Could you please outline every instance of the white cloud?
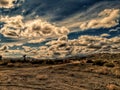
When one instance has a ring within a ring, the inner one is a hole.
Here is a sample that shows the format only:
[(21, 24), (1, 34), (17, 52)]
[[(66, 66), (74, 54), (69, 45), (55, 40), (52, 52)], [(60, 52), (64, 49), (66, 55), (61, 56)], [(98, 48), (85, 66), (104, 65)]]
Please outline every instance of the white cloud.
[(105, 8), (107, 9), (103, 9), (103, 11), (100, 11), (99, 8), (103, 6), (102, 5), (105, 3), (102, 3), (102, 4), (101, 3), (99, 7), (99, 5), (97, 6), (93, 6), (93, 9), (92, 7), (85, 12), (78, 13), (75, 15), (62, 21), (63, 22), (59, 22), (60, 25), (63, 25), (67, 27), (68, 28), (80, 28), (80, 30), (96, 29), (101, 28), (108, 28), (113, 27), (119, 24), (120, 13), (120, 9), (115, 9), (113, 8), (109, 9)]
[(43, 38), (39, 38), (41, 39), (36, 39), (32, 40), (34, 39), (27, 41), (27, 43), (39, 43), (45, 41), (45, 39)]
[[(17, 0), (0, 0), (0, 8), (5, 8), (9, 9), (10, 8), (14, 8), (15, 6), (16, 5), (12, 2), (17, 2)], [(20, 4), (17, 4), (17, 6), (20, 6)], [(20, 0), (23, 1), (25, 0)]]
[(45, 21), (43, 21), (40, 19), (31, 20), (27, 21), (24, 21), (24, 18), (21, 16), (10, 17), (6, 16), (6, 17), (1, 16), (1, 20), (0, 21), (4, 22), (6, 23), (3, 28), (2, 28), (0, 33), (4, 35), (6, 37), (17, 38), (15, 39), (19, 38), (17, 39), (22, 38), (38, 38), (38, 40), (36, 41), (34, 39), (34, 42), (36, 42), (41, 39), (42, 38), (51, 38), (55, 37), (53, 38), (59, 37), (65, 35), (66, 35), (70, 32), (69, 31), (67, 28), (63, 27), (57, 27)]
[(110, 41), (117, 45), (118, 44), (120, 44), (120, 37), (118, 36), (115, 37), (110, 39)]
[[(23, 17), (21, 16), (7, 17), (9, 16), (3, 17), (2, 15), (0, 20), (1, 22), (5, 22), (6, 23), (2, 29), (1, 29), (0, 33), (4, 35), (6, 37), (10, 37), (20, 41), (16, 42), (8, 43), (7, 46), (8, 47), (21, 46), (25, 50), (10, 50), (4, 46), (4, 45), (0, 47), (1, 52), (8, 49), (9, 51), (8, 54), (17, 52), (18, 53), (22, 54), (27, 53), (29, 56), (32, 55), (37, 58), (54, 58), (59, 57), (57, 58), (63, 57), (70, 56), (68, 55), (73, 55), (88, 54), (96, 52), (119, 52), (120, 48), (120, 37), (115, 37), (110, 39), (104, 38), (109, 35), (107, 33), (100, 36), (91, 36), (87, 35), (81, 36), (77, 39), (72, 40), (68, 40), (67, 33), (68, 35), (69, 31), (67, 28), (63, 27), (58, 27), (40, 19), (39, 18), (34, 20), (25, 21)], [(119, 17), (120, 10), (118, 9), (107, 9), (98, 14), (98, 17), (90, 20), (81, 22), (79, 23), (80, 27), (82, 30), (94, 28), (108, 28), (117, 25), (117, 20)], [(46, 38), (50, 38), (52, 40), (45, 44), (48, 46), (44, 46), (37, 48), (30, 47), (26, 46), (22, 46), (24, 44), (22, 43), (39, 43), (46, 40)], [(115, 30), (110, 30), (110, 32), (114, 31)], [(115, 28), (118, 29), (120, 28)]]
[(6, 51), (10, 48), (8, 46), (4, 45), (3, 44), (0, 48), (0, 51)]
[(20, 34), (20, 30), (21, 30), (25, 28), (23, 20), (23, 17), (19, 15), (19, 16), (12, 17), (4, 16), (6, 17), (2, 16), (0, 17), (1, 19), (0, 20), (1, 22), (5, 22), (5, 24), (3, 28), (1, 29), (0, 33), (4, 35), (6, 37), (17, 38), (21, 35), (18, 34)]
[[(26, 22), (26, 26), (27, 28), (24, 33), (21, 33), (21, 37), (22, 36), (26, 35), (27, 37), (41, 37), (41, 36), (45, 38), (46, 37), (54, 37), (63, 35), (67, 35), (69, 32), (69, 30), (67, 28), (63, 27), (57, 27), (47, 22), (43, 21), (39, 19), (35, 20), (34, 20)], [(27, 35), (25, 34), (29, 34)]]
[[(63, 27), (57, 27), (47, 22), (43, 21), (40, 19), (31, 20), (27, 21), (24, 21), (24, 18), (21, 16), (7, 17), (9, 16), (3, 17), (2, 15), (0, 21), (5, 23), (4, 27), (1, 29), (0, 33), (4, 35), (6, 37), (14, 38), (14, 39), (19, 41), (15, 42), (7, 43), (8, 46), (12, 47), (17, 46), (21, 46), (26, 43), (40, 43), (44, 41), (46, 41), (47, 38), (51, 38), (51, 40), (55, 38), (55, 39), (59, 38), (59, 42), (61, 40), (65, 42), (67, 40), (67, 36), (66, 36), (69, 32), (69, 30), (67, 28)], [(39, 56), (39, 53), (44, 53), (46, 53), (42, 55), (45, 55), (47, 56), (48, 53), (48, 56), (53, 55), (49, 53), (47, 51), (47, 54), (45, 50), (45, 52), (43, 52), (43, 49), (42, 51), (38, 49), (39, 50), (32, 49), (32, 47), (27, 47), (23, 46), (24, 52), (29, 54), (34, 55), (34, 54)], [(41, 51), (41, 52), (37, 52), (39, 51), (37, 50)]]
[[(7, 52), (0, 51), (3, 53), (1, 54), (10, 55), (16, 52), (19, 53), (21, 54), (19, 55), (27, 54), (27, 55), (32, 57), (32, 56), (36, 58), (46, 58), (44, 59), (51, 58), (62, 58), (70, 56), (87, 54), (97, 53), (101, 53), (105, 52), (110, 53), (110, 52), (112, 53), (116, 53), (120, 52), (120, 37), (116, 37), (109, 39), (99, 36), (95, 36), (83, 35), (85, 36), (81, 36), (77, 39), (71, 40), (62, 39), (58, 38), (58, 40), (52, 40), (45, 44), (47, 45), (44, 46), (36, 47), (22, 46), (23, 50), (19, 50), (15, 51), (13, 50), (9, 50), (9, 48), (6, 50), (10, 52), (5, 53)], [(1, 48), (1, 50), (4, 49), (5, 45), (4, 44)]]
[(116, 27), (115, 29), (110, 29), (109, 32), (111, 33), (116, 32), (120, 32), (120, 27)]
[(27, 46), (22, 46), (22, 48), (23, 48), (25, 52), (29, 52), (33, 49), (31, 47)]
[(99, 36), (104, 37), (109, 37), (111, 35), (107, 33), (104, 33)]
[(118, 21), (118, 20), (120, 17), (120, 10), (118, 9), (105, 9), (105, 10), (99, 13), (97, 18), (92, 19), (84, 22), (80, 22), (81, 24), (80, 25), (80, 29), (84, 30), (87, 29), (102, 28), (109, 28), (115, 26), (119, 24)]
[[(45, 53), (46, 49), (44, 49), (45, 55), (48, 51), (49, 53), (49, 51), (56, 52), (52, 54), (51, 57), (53, 58), (58, 57), (58, 58), (63, 56), (63, 57), (65, 56), (74, 55), (89, 54), (97, 52), (99, 53), (104, 52), (109, 52), (107, 53), (113, 52), (111, 53), (119, 52), (120, 42), (120, 41), (119, 37), (116, 37), (109, 39), (103, 37), (95, 36), (83, 35), (85, 36), (81, 36), (77, 39), (71, 40), (69, 40), (66, 42), (58, 39), (58, 40), (51, 41), (46, 44), (49, 45), (50, 45), (47, 50), (47, 52), (46, 51)], [(62, 44), (62, 48), (61, 46)]]
[(0, 0), (0, 8), (10, 8), (14, 6), (13, 1), (16, 1), (14, 0)]

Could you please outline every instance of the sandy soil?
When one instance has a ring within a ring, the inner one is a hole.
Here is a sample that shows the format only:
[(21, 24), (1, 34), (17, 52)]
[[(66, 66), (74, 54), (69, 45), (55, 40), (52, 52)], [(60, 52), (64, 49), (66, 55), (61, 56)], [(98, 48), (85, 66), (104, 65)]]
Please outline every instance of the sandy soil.
[(98, 54), (98, 55), (94, 55), (91, 57), (86, 58), (77, 60), (70, 60), (70, 62), (68, 63), (64, 63), (51, 65), (27, 64), (22, 65), (21, 63), (10, 63), (10, 62), (6, 65), (0, 64), (0, 90), (120, 90), (120, 54), (118, 55)]

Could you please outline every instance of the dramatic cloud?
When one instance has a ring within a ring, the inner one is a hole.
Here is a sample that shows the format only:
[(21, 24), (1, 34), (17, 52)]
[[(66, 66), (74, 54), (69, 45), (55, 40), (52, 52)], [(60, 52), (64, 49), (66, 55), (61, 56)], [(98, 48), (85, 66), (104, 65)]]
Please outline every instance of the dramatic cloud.
[(120, 13), (120, 9), (113, 9), (115, 8), (107, 9), (99, 10), (98, 8), (102, 7), (101, 3), (99, 7), (95, 6), (92, 7), (85, 12), (82, 12), (70, 18), (68, 18), (59, 23), (60, 25), (64, 25), (69, 28), (76, 28), (76, 27), (80, 28), (80, 30), (96, 29), (101, 28), (110, 28), (115, 26), (119, 24)]
[(2, 33), (5, 37), (18, 38), (39, 38), (37, 37), (44, 38), (49, 38), (58, 36), (58, 37), (62, 35), (66, 35), (70, 32), (69, 31), (67, 28), (63, 27), (57, 27), (47, 22), (40, 20), (42, 19), (37, 19), (29, 21), (24, 21), (23, 17), (22, 16), (8, 17), (2, 17), (1, 15), (1, 22), (4, 22), (5, 24), (3, 28), (1, 30), (1, 35)]
[(65, 37), (63, 38), (61, 37), (65, 35), (66, 36), (69, 32), (69, 30), (67, 28), (63, 27), (56, 27), (56, 26), (49, 23), (41, 20), (42, 19), (37, 19), (33, 20), (25, 21), (23, 17), (19, 15), (19, 16), (10, 17), (6, 16), (6, 17), (1, 16), (1, 17), (0, 21), (5, 23), (3, 28), (1, 28), (0, 32), (3, 36), (4, 34), (4, 37), (11, 38), (15, 40), (17, 40), (15, 44), (15, 42), (12, 42), (8, 45), (10, 46), (14, 46), (16, 43), (16, 45), (21, 44), (19, 45), (26, 44), (30, 43), (31, 44), (36, 43), (40, 43), (47, 40), (48, 38), (52, 40), (52, 39), (56, 39), (60, 37), (62, 38), (60, 39), (65, 39)]
[(30, 37), (48, 37), (46, 38), (50, 37), (54, 37), (63, 35), (67, 35), (69, 32), (69, 30), (67, 28), (63, 27), (57, 27), (47, 22), (43, 22), (42, 20), (38, 19), (37, 20), (29, 21), (26, 23), (26, 26), (27, 28), (24, 33), (22, 32), (21, 31), (21, 36)]
[(53, 40), (47, 43), (46, 42), (46, 46), (42, 46), (42, 47), (35, 49), (37, 48), (24, 47), (25, 51), (26, 51), (31, 55), (32, 55), (37, 58), (55, 58), (53, 59), (57, 58), (61, 58), (77, 55), (89, 54), (94, 53), (108, 53), (112, 52), (110, 53), (115, 53), (119, 52), (120, 48), (120, 41), (119, 37), (115, 37), (110, 39), (104, 38), (106, 37), (93, 36), (83, 35), (85, 36), (81, 36), (77, 39), (72, 40), (68, 40), (67, 41), (66, 36), (61, 37), (64, 39), (59, 38), (58, 40)]
[[(67, 36), (64, 36), (60, 37), (56, 40), (52, 40), (48, 42), (43, 46), (36, 47), (26, 46), (22, 45), (22, 49), (18, 49), (12, 50), (9, 48), (12, 47), (16, 46), (14, 45), (9, 46), (9, 43), (6, 47), (6, 45), (2, 45), (0, 49), (0, 52), (5, 55), (10, 55), (12, 56), (17, 53), (19, 57), (20, 56), (21, 56), (25, 54), (28, 56), (36, 58), (46, 59), (49, 58), (49, 59), (52, 58), (63, 58), (71, 56), (91, 54), (94, 53), (118, 53), (120, 50), (120, 38), (119, 36), (117, 37), (112, 38), (108, 39), (104, 37), (98, 36), (94, 36), (85, 35), (81, 36), (77, 39), (72, 40), (68, 40)], [(19, 43), (18, 45), (20, 45)]]
[(99, 13), (97, 18), (89, 20), (85, 22), (81, 22), (80, 27), (80, 29), (85, 30), (83, 29), (87, 29), (102, 28), (109, 28), (117, 25), (120, 23), (118, 21), (120, 17), (120, 10), (118, 9), (105, 9), (105, 10)]
[[(118, 27), (119, 23), (120, 17), (119, 1), (100, 1), (100, 2), (96, 4), (96, 3), (85, 6), (83, 5), (84, 6), (79, 9), (79, 3), (76, 4), (78, 4), (78, 9), (80, 10), (75, 11), (77, 8), (73, 9), (74, 5), (71, 9), (63, 7), (63, 2), (73, 2), (75, 5), (74, 0), (70, 1), (59, 1), (61, 2), (56, 4), (52, 1), (48, 1), (42, 2), (42, 0), (37, 1), (27, 0), (24, 4), (20, 1), (25, 1), (23, 0), (0, 0), (0, 9), (3, 11), (0, 11), (4, 16), (0, 16), (0, 53), (5, 57), (14, 57), (12, 56), (21, 57), (25, 54), (29, 57), (39, 58), (43, 59), (43, 58), (47, 59), (54, 58), (54, 59), (59, 58), (63, 58), (71, 56), (91, 54), (94, 53), (101, 53), (105, 52), (110, 53), (115, 53), (120, 52), (120, 27)], [(78, 2), (82, 1), (81, 2), (81, 4), (87, 2), (88, 5), (88, 2), (83, 0), (83, 1), (79, 0)], [(78, 37), (77, 39), (68, 39), (72, 37), (74, 38)], [(91, 31), (89, 33), (89, 29), (96, 29)], [(50, 22), (44, 21), (45, 19), (52, 22)], [(74, 36), (73, 33), (71, 36), (71, 32), (75, 32)], [(60, 8), (55, 6), (59, 4)], [(113, 27), (114, 29), (107, 30), (110, 28)], [(99, 31), (96, 31), (100, 29), (100, 28), (104, 28)], [(92, 31), (96, 32), (91, 35)], [(77, 35), (76, 31), (80, 31)], [(91, 36), (93, 35), (98, 35), (99, 33), (99, 36)], [(56, 9), (54, 10), (52, 9), (56, 7)], [(45, 3), (50, 3), (49, 5)], [(21, 5), (23, 6), (19, 7), (17, 7)], [(101, 30), (104, 30), (103, 33)], [(79, 38), (78, 36), (80, 34)], [(41, 11), (44, 10), (46, 11)], [(54, 23), (56, 24), (51, 24)], [(117, 26), (116, 28), (114, 27)]]
[[(67, 35), (69, 32), (69, 30), (67, 28), (63, 27), (56, 27), (56, 26), (49, 23), (41, 20), (42, 19), (37, 19), (25, 21), (23, 17), (19, 15), (19, 16), (10, 17), (6, 16), (6, 17), (1, 16), (1, 17), (0, 21), (5, 23), (3, 28), (1, 28), (0, 33), (5, 37), (17, 40), (18, 41), (14, 42), (7, 43), (7, 47), (8, 46), (12, 48), (16, 47), (14, 46), (18, 46), (22, 47), (21, 52), (19, 52), (21, 54), (19, 55), (26, 54), (31, 56), (33, 55), (37, 57), (51, 57), (56, 56), (56, 53), (44, 47), (37, 48), (38, 46), (35, 48), (27, 46), (24, 46), (24, 44), (29, 44), (40, 43), (47, 40), (47, 39), (51, 39), (52, 42), (55, 39), (59, 39), (57, 40), (61, 42), (62, 45), (62, 42), (60, 41), (66, 42), (68, 39)], [(14, 52), (14, 50), (10, 49), (9, 49), (6, 55), (10, 55), (12, 56)], [(62, 56), (65, 56), (67, 52), (63, 50), (64, 51), (58, 51), (62, 53), (61, 57)], [(2, 50), (5, 48), (1, 47), (1, 51)], [(19, 50), (17, 50), (17, 54), (18, 53)], [(51, 45), (50, 49), (52, 47)]]
[(1, 17), (0, 21), (5, 23), (4, 27), (1, 29), (0, 33), (4, 35), (6, 37), (18, 38), (20, 33), (20, 29), (21, 30), (25, 28), (24, 23), (22, 20), (24, 18), (22, 16), (10, 17), (6, 16), (6, 17), (1, 16)]

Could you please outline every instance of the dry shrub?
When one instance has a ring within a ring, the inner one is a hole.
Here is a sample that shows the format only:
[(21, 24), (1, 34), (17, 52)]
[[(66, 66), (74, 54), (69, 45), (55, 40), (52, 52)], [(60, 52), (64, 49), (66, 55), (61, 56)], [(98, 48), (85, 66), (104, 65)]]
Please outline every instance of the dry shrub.
[(7, 65), (7, 62), (3, 61), (2, 62), (1, 60), (0, 65)]
[(85, 62), (88, 63), (93, 63), (93, 60), (89, 59)]
[(9, 67), (13, 67), (15, 65), (12, 63), (7, 63), (8, 68)]
[(118, 59), (119, 60), (114, 60), (113, 62), (116, 66), (120, 66), (120, 60)]
[(95, 60), (93, 63), (93, 65), (103, 66), (106, 62), (107, 61), (101, 60)]
[(104, 65), (107, 67), (114, 67), (116, 66), (112, 63), (105, 63)]

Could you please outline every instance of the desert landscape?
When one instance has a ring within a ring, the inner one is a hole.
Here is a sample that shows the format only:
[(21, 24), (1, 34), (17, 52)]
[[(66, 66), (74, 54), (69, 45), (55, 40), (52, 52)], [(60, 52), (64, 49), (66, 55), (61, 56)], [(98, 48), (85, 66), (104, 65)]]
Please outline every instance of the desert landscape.
[(94, 54), (86, 56), (86, 57), (65, 59), (53, 60), (37, 60), (31, 61), (26, 59), (25, 61), (23, 60), (19, 60), (15, 61), (11, 60), (7, 60), (1, 59), (0, 62), (0, 90), (120, 90), (120, 54), (98, 53), (100, 54)]
[(0, 90), (120, 90), (120, 0), (0, 0)]

